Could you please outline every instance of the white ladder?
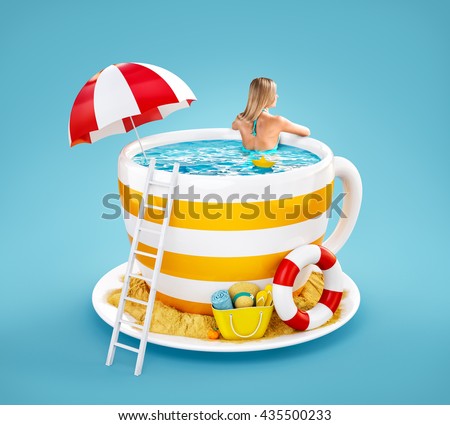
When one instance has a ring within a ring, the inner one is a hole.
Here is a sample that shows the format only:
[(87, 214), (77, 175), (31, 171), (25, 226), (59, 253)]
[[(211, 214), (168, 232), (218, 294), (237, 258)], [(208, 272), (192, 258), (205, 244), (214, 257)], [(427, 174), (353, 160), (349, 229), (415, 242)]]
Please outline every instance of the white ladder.
[[(166, 230), (169, 224), (173, 201), (173, 193), (178, 181), (179, 163), (175, 163), (172, 172), (170, 183), (153, 180), (156, 163), (155, 158), (152, 158), (149, 165), (144, 191), (140, 204), (139, 212), (136, 223), (128, 261), (127, 267), (115, 322), (112, 334), (107, 357), (106, 364), (108, 366), (112, 365), (114, 359), (115, 351), (117, 347), (132, 351), (138, 354), (134, 373), (137, 377), (141, 374), (147, 343), (148, 336), (157, 288), (157, 284), (164, 252), (163, 248)], [(125, 301), (129, 301), (141, 304), (146, 306), (146, 312), (143, 326), (137, 324), (124, 319), (123, 317), (125, 306)], [(118, 342), (119, 334), (122, 324), (130, 325), (142, 329), (140, 340), (139, 348), (123, 344)], [(133, 298), (128, 296), (129, 285), (131, 276), (133, 277), (145, 280), (150, 286), (150, 292), (148, 302)], [(145, 209), (149, 207), (164, 211), (164, 219), (160, 230), (158, 231), (142, 227)], [(137, 254), (155, 259), (153, 274), (151, 279), (133, 273), (133, 267)], [(157, 251), (156, 255), (137, 250), (141, 232), (155, 233), (160, 235)], [(151, 185), (160, 186), (168, 188), (168, 196), (165, 208), (147, 204)]]

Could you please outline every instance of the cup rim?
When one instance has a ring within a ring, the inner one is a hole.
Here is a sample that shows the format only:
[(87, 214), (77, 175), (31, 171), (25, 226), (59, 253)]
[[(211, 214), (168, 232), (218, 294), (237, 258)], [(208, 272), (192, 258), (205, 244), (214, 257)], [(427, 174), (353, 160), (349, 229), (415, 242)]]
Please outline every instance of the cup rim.
[[(230, 180), (237, 180), (270, 177), (270, 179), (283, 178), (283, 175), (295, 173), (298, 177), (307, 176), (317, 173), (326, 168), (331, 162), (334, 156), (330, 148), (324, 143), (316, 139), (309, 137), (303, 137), (288, 133), (281, 132), (280, 143), (305, 149), (319, 156), (320, 161), (306, 167), (301, 167), (279, 173), (247, 175), (220, 175), (215, 176), (207, 175), (179, 174), (180, 178), (186, 177), (198, 179), (226, 178)], [(234, 130), (227, 128), (204, 128), (202, 129), (194, 129), (166, 132), (148, 136), (140, 139), (144, 150), (151, 147), (182, 142), (186, 142), (209, 139), (219, 139), (242, 140), (239, 131)], [(131, 159), (138, 153), (141, 152), (139, 141), (136, 140), (126, 145), (121, 151), (119, 155), (119, 162), (124, 161), (127, 166), (141, 173), (148, 168), (135, 162)], [(172, 172), (161, 170), (156, 170), (158, 175), (165, 176), (169, 176)]]

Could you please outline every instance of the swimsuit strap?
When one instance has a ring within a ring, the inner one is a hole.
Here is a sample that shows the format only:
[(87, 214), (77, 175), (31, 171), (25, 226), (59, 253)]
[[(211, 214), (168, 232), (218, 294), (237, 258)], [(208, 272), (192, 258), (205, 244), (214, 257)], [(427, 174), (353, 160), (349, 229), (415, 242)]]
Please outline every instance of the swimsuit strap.
[[(257, 121), (259, 117), (259, 115), (253, 122), (253, 126), (252, 133), (250, 133), (254, 136), (256, 136), (257, 135), (256, 130)], [(263, 108), (261, 111), (261, 113), (264, 112), (268, 112), (268, 109), (267, 108)]]
[(253, 125), (252, 133), (250, 133), (254, 136), (256, 136), (256, 130), (257, 120), (258, 118), (254, 120)]

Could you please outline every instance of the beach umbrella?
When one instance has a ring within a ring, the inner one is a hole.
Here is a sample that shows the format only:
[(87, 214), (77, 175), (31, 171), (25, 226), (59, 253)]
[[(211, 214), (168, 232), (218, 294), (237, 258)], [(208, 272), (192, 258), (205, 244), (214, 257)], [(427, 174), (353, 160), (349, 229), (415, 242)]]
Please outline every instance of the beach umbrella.
[(69, 141), (71, 147), (83, 143), (93, 143), (108, 136), (127, 132), (134, 129), (142, 150), (145, 156), (140, 138), (136, 128), (145, 123), (162, 119), (177, 110), (188, 107), (196, 98), (190, 88), (178, 76), (167, 70), (154, 65), (139, 63), (121, 63), (109, 66), (96, 74), (86, 83), (77, 96), (72, 108), (69, 121)]

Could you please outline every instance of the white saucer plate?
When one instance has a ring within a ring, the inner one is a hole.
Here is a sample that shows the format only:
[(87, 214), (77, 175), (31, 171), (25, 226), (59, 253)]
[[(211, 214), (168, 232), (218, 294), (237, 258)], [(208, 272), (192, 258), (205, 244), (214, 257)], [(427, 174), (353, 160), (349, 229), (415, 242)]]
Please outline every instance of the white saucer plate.
[[(272, 338), (233, 342), (222, 340), (210, 340), (160, 334), (150, 332), (148, 338), (149, 343), (178, 349), (209, 352), (241, 352), (267, 350), (296, 345), (319, 338), (332, 332), (343, 326), (354, 316), (360, 305), (360, 294), (357, 286), (349, 276), (344, 273), (344, 289), (346, 295), (341, 302), (341, 314), (337, 322), (330, 325), (310, 330)], [(109, 325), (114, 326), (117, 308), (107, 303), (107, 297), (111, 291), (123, 287), (119, 277), (125, 274), (127, 263), (123, 263), (105, 274), (97, 283), (92, 294), (92, 300), (95, 311)], [(121, 331), (130, 336), (140, 339), (140, 330), (128, 325), (122, 325)], [(135, 321), (130, 315), (127, 320)]]

